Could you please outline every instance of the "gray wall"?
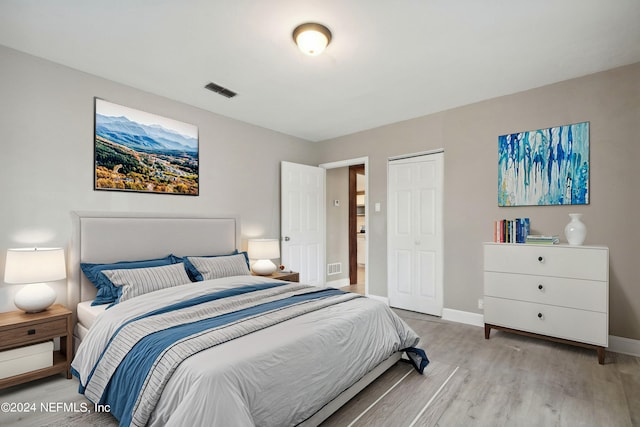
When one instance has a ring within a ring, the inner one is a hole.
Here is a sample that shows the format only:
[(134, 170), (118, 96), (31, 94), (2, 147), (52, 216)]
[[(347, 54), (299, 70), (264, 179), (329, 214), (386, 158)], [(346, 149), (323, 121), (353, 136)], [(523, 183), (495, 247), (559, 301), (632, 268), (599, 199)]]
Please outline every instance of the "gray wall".
[[(340, 167), (342, 168), (328, 169), (326, 173), (326, 230), (327, 234), (326, 245), (326, 264), (338, 262), (342, 263), (342, 272), (339, 274), (325, 276), (328, 282), (344, 279), (349, 279), (349, 250), (348, 243), (349, 221), (349, 167)], [(340, 206), (337, 207), (333, 205), (334, 200), (340, 200)]]
[[(444, 234), (445, 242), (444, 303), (445, 308), (480, 313), (476, 302), (482, 295), (482, 241), (492, 241), (492, 222), (496, 219), (529, 216), (534, 232), (561, 234), (571, 212), (581, 212), (589, 231), (585, 244), (610, 246), (610, 334), (640, 340), (640, 261), (639, 254), (640, 228), (636, 225), (640, 202), (640, 180), (637, 173), (640, 157), (640, 64), (628, 66), (442, 112), (323, 142), (318, 146), (320, 163), (369, 156), (369, 206), (381, 201), (383, 208), (379, 213), (371, 211), (370, 219), (369, 292), (375, 295), (386, 296), (386, 189), (387, 159), (391, 156), (440, 148), (445, 150)], [(497, 137), (506, 133), (537, 129), (582, 121), (590, 121), (590, 204), (581, 206), (521, 207), (501, 208), (497, 207)]]
[[(210, 214), (236, 214), (241, 217), (241, 237), (279, 237), (280, 223), (279, 190), (280, 160), (315, 164), (312, 145), (306, 141), (230, 119), (74, 70), (0, 46), (0, 143), (2, 148), (0, 174), (0, 311), (14, 310), (13, 295), (19, 287), (3, 284), (5, 248), (33, 246), (67, 246), (71, 233), (70, 211), (81, 210)], [(93, 191), (93, 147), (94, 97), (193, 124), (199, 127), (200, 169), (200, 193), (199, 197), (100, 191)], [(67, 302), (63, 281), (54, 284), (61, 303)]]
[[(279, 236), (279, 164), (281, 160), (314, 164), (369, 156), (369, 207), (381, 202), (381, 212), (369, 211), (369, 292), (375, 295), (386, 296), (386, 169), (389, 156), (440, 148), (445, 148), (445, 307), (477, 313), (476, 302), (482, 295), (482, 263), (481, 242), (492, 240), (491, 221), (505, 217), (530, 216), (534, 232), (561, 233), (570, 212), (582, 212), (589, 231), (585, 244), (604, 244), (611, 248), (610, 333), (617, 336), (640, 339), (640, 265), (637, 246), (640, 236), (635, 220), (640, 206), (636, 168), (640, 159), (640, 64), (624, 67), (315, 144), (230, 119), (42, 60), (0, 46), (0, 120), (2, 156), (0, 171), (0, 275), (4, 273), (4, 248), (33, 245), (66, 246), (70, 236), (70, 210), (85, 210), (212, 214), (233, 213), (242, 217), (242, 238)], [(194, 197), (93, 191), (93, 96), (197, 125), (200, 133), (200, 197)], [(590, 206), (497, 208), (497, 135), (582, 121), (591, 121), (591, 202)], [(13, 309), (12, 299), (16, 287), (0, 283), (0, 312)], [(57, 291), (64, 304), (64, 283), (57, 283)]]

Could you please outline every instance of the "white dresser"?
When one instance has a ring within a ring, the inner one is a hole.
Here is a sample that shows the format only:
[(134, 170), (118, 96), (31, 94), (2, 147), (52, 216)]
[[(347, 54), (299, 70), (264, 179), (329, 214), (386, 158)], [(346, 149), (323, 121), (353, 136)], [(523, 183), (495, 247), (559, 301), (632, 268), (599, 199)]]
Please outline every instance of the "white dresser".
[(484, 308), (485, 338), (489, 339), (491, 328), (597, 349), (599, 363), (604, 364), (605, 349), (608, 345), (609, 269), (609, 252), (607, 247), (585, 246), (484, 243)]

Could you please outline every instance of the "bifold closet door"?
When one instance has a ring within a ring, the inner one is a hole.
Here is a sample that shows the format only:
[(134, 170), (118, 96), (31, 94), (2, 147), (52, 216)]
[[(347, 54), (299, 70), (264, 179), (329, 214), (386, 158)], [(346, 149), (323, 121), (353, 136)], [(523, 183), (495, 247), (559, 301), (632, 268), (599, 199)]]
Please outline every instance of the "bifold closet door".
[(439, 153), (389, 161), (388, 170), (388, 280), (389, 302), (391, 306), (418, 312), (441, 316), (443, 305), (443, 249), (442, 216), (443, 168), (444, 153)]

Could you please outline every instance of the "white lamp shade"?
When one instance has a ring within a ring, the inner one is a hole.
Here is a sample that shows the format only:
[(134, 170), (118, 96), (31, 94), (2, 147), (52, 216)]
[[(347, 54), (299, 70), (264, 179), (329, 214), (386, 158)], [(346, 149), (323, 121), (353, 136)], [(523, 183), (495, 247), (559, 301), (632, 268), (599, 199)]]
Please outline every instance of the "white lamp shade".
[(278, 239), (253, 239), (249, 240), (248, 247), (248, 252), (249, 258), (261, 260), (266, 259), (268, 260), (278, 258), (280, 257), (280, 248)]
[(27, 284), (14, 296), (14, 305), (28, 313), (42, 311), (48, 308), (56, 299), (56, 293), (52, 288), (41, 282), (47, 282), (59, 280), (66, 278), (66, 271), (63, 248), (32, 248), (28, 249), (7, 249), (4, 282), (12, 284)]
[(47, 282), (59, 280), (66, 278), (66, 270), (64, 256), (64, 250), (60, 248), (31, 248), (27, 249), (7, 249), (4, 282), (12, 284), (21, 284)]

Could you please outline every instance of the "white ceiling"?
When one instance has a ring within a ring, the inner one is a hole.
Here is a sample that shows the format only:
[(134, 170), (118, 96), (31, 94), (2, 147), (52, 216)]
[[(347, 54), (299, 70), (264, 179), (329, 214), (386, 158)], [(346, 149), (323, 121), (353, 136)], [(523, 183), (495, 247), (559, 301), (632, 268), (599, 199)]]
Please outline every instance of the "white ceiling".
[[(138, 0), (98, 1), (76, 0), (1, 0), (0, 5), (0, 44), (61, 64), (226, 116), (312, 141), (323, 140), (640, 61), (640, 0), (271, 0)], [(326, 52), (316, 58), (303, 55), (295, 46), (290, 33), (299, 23), (316, 21), (330, 28), (334, 37)], [(239, 93), (229, 100), (203, 88), (210, 80)]]

